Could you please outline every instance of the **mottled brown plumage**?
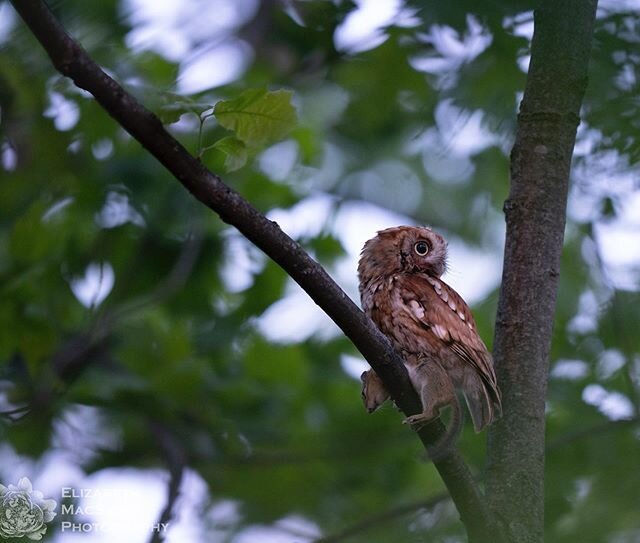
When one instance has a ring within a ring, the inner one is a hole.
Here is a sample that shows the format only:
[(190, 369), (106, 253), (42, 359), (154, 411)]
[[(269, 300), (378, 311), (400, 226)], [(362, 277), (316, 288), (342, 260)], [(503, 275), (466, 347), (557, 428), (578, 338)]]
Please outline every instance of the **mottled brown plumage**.
[[(474, 429), (478, 432), (493, 421), (501, 412), (501, 399), (491, 357), (478, 333), (470, 310), (462, 298), (450, 287), (440, 279), (446, 268), (446, 241), (430, 228), (401, 226), (381, 231), (364, 245), (358, 269), (362, 307), (403, 356), (411, 380), (422, 401), (423, 413), (407, 419), (410, 424), (424, 423), (438, 416), (441, 407), (451, 405), (455, 412), (459, 408), (454, 388), (460, 390), (465, 398), (473, 421)], [(388, 398), (388, 392), (372, 369), (362, 375), (365, 407), (372, 411)]]

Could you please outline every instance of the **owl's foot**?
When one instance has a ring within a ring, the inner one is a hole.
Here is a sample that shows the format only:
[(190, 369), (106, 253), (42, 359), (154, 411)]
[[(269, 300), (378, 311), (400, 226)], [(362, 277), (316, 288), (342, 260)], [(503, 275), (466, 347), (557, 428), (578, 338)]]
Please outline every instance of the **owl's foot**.
[(411, 425), (415, 429), (419, 429), (436, 420), (440, 417), (436, 415), (424, 413), (420, 413), (409, 417), (403, 420), (403, 424), (407, 424)]

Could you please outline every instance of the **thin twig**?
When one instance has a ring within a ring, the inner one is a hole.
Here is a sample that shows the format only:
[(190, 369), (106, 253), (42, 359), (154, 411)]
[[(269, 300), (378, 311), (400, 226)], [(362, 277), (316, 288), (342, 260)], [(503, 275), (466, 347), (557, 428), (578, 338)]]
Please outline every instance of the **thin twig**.
[(25, 416), (29, 413), (31, 409), (30, 405), (26, 405), (9, 410), (3, 411), (0, 412), (0, 417), (6, 418), (9, 421), (13, 423), (19, 420)]
[(199, 256), (203, 241), (203, 234), (195, 234), (191, 233), (187, 239), (183, 243), (181, 251), (175, 263), (167, 276), (150, 292), (132, 300), (112, 310), (110, 314), (106, 318), (113, 322), (119, 322), (127, 316), (134, 314), (145, 307), (159, 303), (169, 298), (184, 286), (191, 274)]
[(339, 543), (353, 536), (369, 531), (375, 527), (416, 511), (422, 509), (430, 509), (438, 504), (447, 500), (449, 496), (445, 493), (434, 495), (429, 499), (401, 505), (367, 517), (355, 523), (336, 534), (319, 538), (313, 543)]
[(633, 418), (614, 421), (610, 420), (606, 420), (594, 425), (584, 428), (580, 428), (573, 431), (565, 433), (552, 440), (547, 443), (546, 448), (547, 452), (552, 452), (582, 439), (598, 437), (602, 434), (632, 427), (640, 424), (640, 417), (633, 417)]
[(166, 460), (170, 476), (167, 492), (167, 502), (156, 524), (158, 528), (152, 532), (150, 543), (160, 543), (166, 538), (166, 531), (174, 515), (174, 510), (179, 494), (180, 488), (183, 478), (187, 460), (187, 455), (184, 447), (178, 438), (163, 424), (157, 421), (151, 421), (150, 426), (155, 438)]
[[(6, 416), (12, 423), (34, 412), (40, 413), (47, 410), (54, 398), (65, 391), (90, 366), (103, 359), (108, 351), (108, 343), (116, 323), (120, 323), (129, 316), (150, 305), (158, 303), (170, 297), (181, 288), (190, 276), (201, 249), (203, 238), (199, 235), (190, 235), (183, 245), (181, 252), (169, 273), (151, 292), (122, 305), (97, 315), (84, 332), (77, 334), (65, 342), (51, 357), (50, 374), (36, 389), (28, 405), (5, 412), (0, 412), (0, 416)], [(20, 417), (13, 417), (17, 413)]]

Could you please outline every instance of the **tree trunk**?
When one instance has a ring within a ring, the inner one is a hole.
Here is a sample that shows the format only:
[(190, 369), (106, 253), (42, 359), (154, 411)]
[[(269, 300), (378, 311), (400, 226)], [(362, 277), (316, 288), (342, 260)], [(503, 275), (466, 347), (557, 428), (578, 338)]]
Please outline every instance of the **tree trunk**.
[(510, 540), (518, 543), (541, 542), (544, 534), (544, 456), (545, 400), (549, 356), (565, 224), (569, 174), (580, 109), (587, 82), (587, 72), (597, 0), (542, 0), (534, 14), (535, 26), (529, 71), (519, 116), (516, 138), (511, 157), (511, 190), (504, 207), (507, 226), (503, 276), (495, 331), (494, 354), (498, 379), (503, 395), (503, 418), (490, 429), (488, 449), (487, 496), (491, 511), (504, 523)]

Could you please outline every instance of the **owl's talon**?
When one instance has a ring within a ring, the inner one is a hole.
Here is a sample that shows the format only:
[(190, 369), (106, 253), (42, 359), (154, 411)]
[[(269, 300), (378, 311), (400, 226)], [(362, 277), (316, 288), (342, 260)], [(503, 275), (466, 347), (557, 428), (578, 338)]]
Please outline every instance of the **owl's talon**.
[(430, 416), (424, 413), (420, 413), (406, 418), (403, 420), (403, 424), (407, 424), (411, 425), (415, 429), (419, 429), (428, 424), (438, 419), (438, 415)]

